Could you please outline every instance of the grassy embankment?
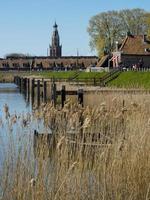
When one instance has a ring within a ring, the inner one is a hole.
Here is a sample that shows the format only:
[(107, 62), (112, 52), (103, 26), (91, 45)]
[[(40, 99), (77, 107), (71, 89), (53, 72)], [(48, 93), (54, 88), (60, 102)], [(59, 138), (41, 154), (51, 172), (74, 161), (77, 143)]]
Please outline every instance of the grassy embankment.
[(0, 72), (0, 82), (12, 82), (13, 80), (14, 75), (11, 73)]
[[(55, 135), (55, 145), (50, 147), (51, 156), (49, 160), (45, 153), (48, 152), (46, 142), (39, 146), (40, 155), (35, 159), (32, 149), (32, 134), (29, 138), (28, 143), (23, 142), (22, 132), (18, 134), (20, 137), (17, 145), (12, 139), (11, 131), (16, 125), (19, 126), (18, 117), (13, 120), (8, 118), (9, 131), (10, 143), (8, 143), (8, 148), (5, 144), (3, 150), (6, 157), (0, 171), (0, 195), (1, 199), (32, 200), (80, 200), (84, 199), (95, 200), (117, 200), (115, 199), (125, 200), (129, 199), (136, 200), (146, 200), (150, 199), (150, 158), (149, 154), (150, 150), (150, 118), (150, 109), (148, 106), (150, 98), (144, 99), (142, 95), (135, 97), (119, 95), (110, 97), (103, 95), (105, 101), (100, 105), (95, 108), (86, 107), (82, 108), (78, 105), (68, 102), (62, 110), (55, 108), (51, 105), (42, 106), (40, 110), (35, 112), (34, 118), (44, 119), (46, 125), (50, 127)], [(77, 135), (74, 137), (75, 145), (71, 141), (71, 136), (70, 131)], [(15, 151), (15, 144), (20, 148)], [(121, 104), (123, 99), (125, 100), (125, 105)], [(1, 139), (1, 147), (4, 145)], [(4, 126), (3, 121), (0, 126)]]
[[(76, 76), (76, 71), (69, 71), (67, 72), (41, 72), (37, 75), (41, 76), (45, 78), (50, 78), (63, 79), (74, 78), (75, 74)], [(104, 74), (105, 73), (91, 72), (80, 72), (76, 78), (74, 79), (80, 81), (84, 81), (85, 78), (85, 80), (87, 79), (91, 79), (91, 80), (95, 78), (97, 79), (103, 76)]]
[[(122, 72), (119, 76), (108, 84), (108, 87), (127, 88), (137, 88), (150, 89), (150, 72)], [(0, 72), (0, 80), (2, 83), (3, 79), (7, 82), (13, 81), (13, 79), (14, 75), (33, 76), (38, 76), (44, 78), (55, 78), (60, 80), (67, 79), (71, 78), (72, 76), (73, 78), (76, 73), (76, 71), (60, 72), (49, 72), (43, 71), (45, 72), (31, 72), (33, 73), (27, 72), (19, 72), (15, 73), (11, 72)], [(83, 81), (88, 83), (89, 82), (94, 83), (94, 77), (97, 82), (99, 81), (99, 79), (106, 73), (92, 72), (80, 72), (78, 76), (73, 80), (81, 82)]]
[(137, 88), (150, 89), (150, 72), (123, 72), (118, 76), (120, 77), (118, 77), (109, 83), (108, 86), (112, 87), (123, 88)]
[[(49, 71), (51, 72), (47, 71), (42, 71), (44, 72), (30, 72), (32, 73), (28, 72), (0, 72), (0, 80), (2, 83), (4, 79), (6, 82), (10, 82), (12, 81), (14, 76), (16, 75), (27, 76), (38, 76), (44, 78), (51, 78), (62, 79), (66, 79), (73, 78), (76, 73), (76, 71), (59, 72)], [(78, 76), (74, 79), (77, 81), (91, 81), (89, 80), (93, 81), (94, 78), (98, 79), (104, 75), (104, 73), (92, 72), (86, 73), (88, 72), (80, 72)]]

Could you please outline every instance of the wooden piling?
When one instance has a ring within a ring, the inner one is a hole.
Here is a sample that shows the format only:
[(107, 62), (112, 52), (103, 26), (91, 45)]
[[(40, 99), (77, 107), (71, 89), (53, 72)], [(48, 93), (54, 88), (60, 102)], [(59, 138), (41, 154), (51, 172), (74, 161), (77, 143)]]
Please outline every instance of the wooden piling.
[(20, 77), (16, 76), (16, 81), (15, 83), (18, 87), (19, 85), (19, 78)]
[(40, 104), (40, 80), (37, 80), (37, 105), (39, 108)]
[(19, 76), (17, 76), (17, 84), (19, 87)]
[(14, 76), (14, 83), (17, 84), (17, 78), (18, 77)]
[(34, 134), (34, 139), (33, 143), (34, 147), (34, 155), (35, 157), (39, 157), (44, 159), (48, 157), (52, 156), (52, 155), (54, 152), (56, 145), (55, 138), (53, 134), (49, 133), (38, 133), (35, 129)]
[(124, 98), (122, 103), (123, 109), (125, 106), (125, 101)]
[(20, 84), (20, 92), (22, 93), (24, 90), (24, 81), (23, 77), (21, 77)]
[(27, 100), (29, 103), (30, 99), (30, 79), (28, 77), (27, 82)]
[(47, 101), (47, 82), (45, 80), (43, 83), (43, 102), (46, 103)]
[(32, 106), (34, 103), (34, 98), (35, 92), (34, 91), (35, 83), (35, 79), (32, 79), (31, 84), (31, 96)]
[(56, 83), (53, 82), (51, 85), (51, 100), (55, 108), (56, 104), (57, 96)]
[(22, 79), (24, 80), (23, 83), (23, 91), (26, 97), (27, 95), (27, 78)]
[(22, 78), (18, 77), (18, 82), (19, 90), (21, 93), (21, 79)]
[(62, 86), (61, 95), (61, 103), (63, 109), (66, 99), (66, 90), (65, 85)]
[(17, 86), (17, 76), (14, 76), (14, 82)]
[(78, 92), (78, 100), (79, 104), (81, 104), (83, 108), (83, 89), (79, 89)]

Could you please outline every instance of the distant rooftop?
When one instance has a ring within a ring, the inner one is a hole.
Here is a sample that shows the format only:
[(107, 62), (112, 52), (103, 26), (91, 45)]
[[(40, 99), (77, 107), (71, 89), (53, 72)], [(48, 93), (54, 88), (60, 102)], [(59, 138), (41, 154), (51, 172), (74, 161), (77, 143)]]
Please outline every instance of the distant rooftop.
[(128, 54), (145, 55), (150, 55), (150, 40), (147, 39), (146, 35), (128, 35), (124, 40), (120, 48), (118, 49), (124, 54)]
[(80, 59), (93, 58), (98, 59), (98, 57), (96, 56), (66, 56), (56, 57), (42, 56), (28, 56), (30, 57), (26, 56), (22, 57), (21, 55), (21, 57), (17, 56), (19, 57), (14, 56), (16, 57), (12, 56), (7, 56), (6, 60), (7, 59), (78, 59), (76, 58)]

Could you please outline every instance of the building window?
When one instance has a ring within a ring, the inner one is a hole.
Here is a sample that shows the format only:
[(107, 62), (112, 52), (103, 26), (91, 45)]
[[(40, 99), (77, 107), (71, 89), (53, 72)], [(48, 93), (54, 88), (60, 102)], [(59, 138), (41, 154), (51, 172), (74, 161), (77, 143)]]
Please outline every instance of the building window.
[(23, 67), (25, 67), (25, 68), (30, 66), (29, 63), (23, 63)]
[(9, 64), (7, 63), (2, 63), (2, 66), (5, 67), (9, 67)]
[(18, 68), (19, 67), (19, 63), (14, 63), (11, 65), (15, 68)]

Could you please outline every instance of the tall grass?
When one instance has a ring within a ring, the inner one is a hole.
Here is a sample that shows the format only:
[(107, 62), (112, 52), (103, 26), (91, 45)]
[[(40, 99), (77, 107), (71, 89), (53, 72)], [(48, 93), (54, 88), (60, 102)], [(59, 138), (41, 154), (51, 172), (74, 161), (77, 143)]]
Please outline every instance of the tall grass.
[[(150, 199), (150, 133), (150, 109), (147, 105), (147, 100), (136, 97), (136, 102), (129, 97), (122, 102), (122, 96), (117, 96), (108, 101), (100, 103), (96, 108), (87, 107), (83, 108), (75, 103), (68, 101), (63, 109), (55, 108), (51, 104), (42, 105), (40, 110), (34, 112), (34, 117), (44, 119), (45, 123), (52, 131), (54, 135), (54, 145), (48, 147), (45, 143), (39, 147), (40, 154), (35, 157), (33, 149), (33, 143), (32, 134), (24, 143), (21, 139), (17, 141), (20, 145), (16, 153), (13, 149), (15, 148), (11, 139), (4, 159), (3, 166), (0, 170), (0, 177), (1, 199), (30, 200), (30, 199), (39, 200), (77, 200), (86, 199), (93, 200), (97, 199), (110, 200), (117, 200), (115, 199), (125, 200), (129, 199), (138, 200)], [(50, 152), (50, 155), (46, 154), (46, 152)]]

